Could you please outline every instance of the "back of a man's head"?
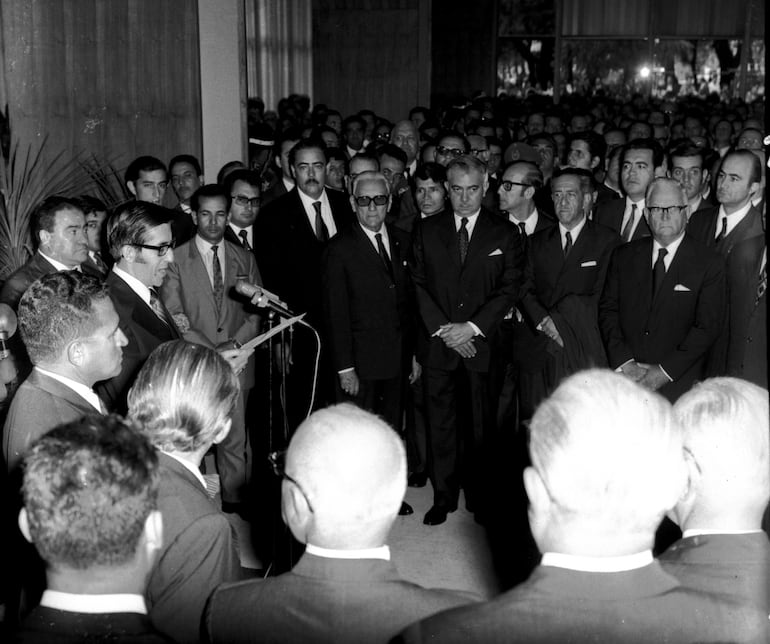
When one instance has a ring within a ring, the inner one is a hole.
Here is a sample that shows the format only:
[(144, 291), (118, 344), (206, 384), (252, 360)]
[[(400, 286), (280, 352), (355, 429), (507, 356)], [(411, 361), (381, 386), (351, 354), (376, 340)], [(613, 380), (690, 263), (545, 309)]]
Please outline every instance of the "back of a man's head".
[[(25, 457), (23, 484), (24, 507), (20, 521), (23, 530), (48, 566), (50, 587), (52, 574), (64, 583), (69, 573), (81, 575), (85, 572), (132, 566), (137, 557), (142, 558), (140, 550), (149, 515), (155, 510), (158, 490), (157, 455), (147, 439), (135, 428), (117, 416), (92, 415), (57, 427), (36, 441)], [(150, 571), (146, 564), (139, 569), (140, 577)], [(113, 579), (115, 584), (120, 585), (121, 579)]]
[(672, 508), (684, 489), (686, 478), (681, 439), (674, 422), (670, 404), (660, 396), (609, 370), (586, 370), (567, 378), (537, 410), (530, 425), (530, 451), (533, 467), (525, 470), (525, 482), (530, 499), (533, 534), (541, 550), (591, 556), (630, 554), (651, 548), (656, 528), (666, 511)]
[(767, 390), (741, 379), (724, 377), (710, 379), (698, 384), (680, 398), (674, 406), (674, 413), (680, 427), (689, 463), (689, 481), (688, 492), (678, 503), (674, 514), (682, 530), (691, 529), (708, 529), (730, 531), (759, 529), (764, 511), (770, 499), (770, 412)]
[[(377, 547), (385, 544), (389, 530), (397, 515), (406, 490), (406, 461), (404, 448), (397, 434), (380, 418), (351, 404), (340, 404), (315, 412), (299, 426), (291, 440), (286, 458), (283, 504), (284, 516), (296, 538), (317, 546), (340, 549), (355, 549)], [(306, 503), (312, 508), (312, 512), (301, 512)]]

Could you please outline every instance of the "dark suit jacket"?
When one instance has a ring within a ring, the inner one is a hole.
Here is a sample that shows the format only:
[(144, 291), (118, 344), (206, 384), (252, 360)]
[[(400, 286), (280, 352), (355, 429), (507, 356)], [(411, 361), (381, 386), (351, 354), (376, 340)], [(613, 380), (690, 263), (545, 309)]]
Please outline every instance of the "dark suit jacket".
[(130, 287), (125, 281), (111, 271), (105, 280), (110, 290), (110, 296), (120, 319), (119, 326), (128, 339), (128, 344), (123, 349), (122, 371), (112, 379), (97, 384), (96, 389), (110, 411), (125, 414), (127, 410), (126, 396), (138, 372), (151, 352), (161, 343), (182, 338), (176, 327), (170, 328), (156, 316), (152, 310)]
[(756, 237), (764, 238), (765, 234), (762, 225), (760, 212), (752, 206), (747, 214), (733, 230), (718, 243), (716, 241), (717, 229), (719, 214), (719, 206), (712, 207), (700, 210), (692, 215), (687, 225), (687, 233), (708, 247), (714, 248), (726, 257), (730, 254), (735, 244)]
[(725, 597), (692, 591), (682, 587), (675, 578), (664, 572), (656, 561), (642, 568), (630, 571), (605, 573), (582, 572), (549, 566), (538, 566), (526, 582), (488, 602), (462, 607), (441, 613), (409, 627), (398, 641), (452, 643), (482, 642), (486, 644), (518, 642), (569, 643), (609, 642), (638, 643), (727, 641), (732, 642), (763, 642), (767, 632), (767, 616), (755, 608), (733, 603)]
[(354, 226), (331, 239), (323, 255), (323, 285), (325, 326), (330, 343), (335, 372), (354, 366), (358, 376), (365, 379), (387, 379), (396, 377), (404, 368), (405, 361), (412, 349), (414, 316), (412, 287), (407, 265), (410, 247), (410, 238), (405, 232), (387, 225), (393, 280), (373, 245), (358, 223)]
[[(618, 198), (605, 201), (601, 203), (597, 203), (593, 219), (594, 222), (610, 228), (620, 235), (626, 206), (626, 198)], [(632, 236), (631, 241), (645, 237), (650, 236), (651, 232), (645, 217), (641, 212), (641, 218)]]
[(170, 642), (154, 630), (147, 616), (136, 613), (79, 613), (38, 606), (26, 617), (17, 632), (10, 639), (15, 644), (81, 644), (85, 642), (115, 642), (145, 644), (161, 644)]
[(160, 481), (158, 506), (163, 518), (163, 545), (149, 579), (146, 594), (150, 618), (158, 630), (177, 642), (198, 642), (200, 637), (201, 620), (207, 599), (219, 584), (240, 579), (240, 566), (235, 538), (227, 518), (216, 508), (205, 489), (192, 473), (170, 456), (159, 453)]
[(34, 369), (18, 389), (11, 403), (3, 430), (3, 451), (9, 472), (15, 470), (32, 442), (57, 425), (75, 420), (86, 414), (94, 414), (99, 413), (92, 405), (73, 390), (60, 382)]
[(611, 368), (616, 368), (631, 359), (650, 364), (660, 364), (673, 381), (660, 388), (660, 394), (673, 401), (704, 376), (706, 356), (722, 330), (726, 304), (726, 291), (724, 259), (686, 234), (666, 274), (657, 297), (652, 303), (652, 255), (653, 241), (651, 237), (630, 242), (617, 248), (613, 255), (599, 309), (599, 321)]
[(171, 212), (171, 226), (175, 241), (178, 246), (188, 241), (194, 237), (196, 233), (196, 226), (191, 215), (186, 212), (182, 209), (180, 204), (177, 204)]
[(719, 534), (699, 535), (681, 539), (669, 547), (659, 558), (664, 569), (678, 579), (685, 586), (699, 590), (724, 594), (749, 603), (754, 603), (770, 613), (770, 542), (765, 531), (752, 534)]
[(280, 197), (288, 193), (281, 176), (280, 172), (277, 173), (278, 179), (266, 190), (262, 191), (262, 205), (263, 207)]
[[(306, 321), (314, 326), (319, 326), (322, 319), (321, 256), (324, 245), (315, 237), (296, 188), (272, 202), (261, 211), (255, 223), (255, 251), (265, 287), (282, 298), (294, 313), (307, 313)], [(336, 227), (339, 232), (350, 226), (355, 219), (349, 201), (342, 193), (326, 190)]]
[(470, 602), (476, 598), (452, 591), (427, 589), (401, 579), (391, 562), (376, 559), (340, 560), (305, 554), (291, 571), (277, 577), (225, 585), (217, 589), (212, 596), (207, 609), (206, 626), (212, 644), (222, 643), (259, 642), (310, 644), (325, 642), (352, 643), (385, 643), (409, 623), (448, 608)]
[[(449, 211), (421, 220), (415, 231), (413, 242), (412, 274), (416, 289), (418, 308), (422, 323), (429, 339), (427, 347), (420, 350), (418, 357), (423, 365), (447, 370), (456, 369), (462, 359), (469, 370), (484, 372), (488, 371), (490, 356), (489, 345), (505, 315), (513, 305), (518, 295), (524, 258), (522, 240), (518, 229), (510, 223), (482, 208), (475, 225), (464, 265), (460, 264), (458, 241), (454, 213)], [(450, 322), (461, 323), (472, 321), (484, 335), (474, 338), (477, 353), (473, 358), (461, 358), (457, 352), (447, 348), (441, 338), (431, 337), (442, 325)]]
[(0, 291), (0, 302), (7, 304), (15, 311), (18, 307), (19, 300), (32, 282), (45, 275), (57, 272), (57, 269), (37, 251), (24, 265), (9, 276)]

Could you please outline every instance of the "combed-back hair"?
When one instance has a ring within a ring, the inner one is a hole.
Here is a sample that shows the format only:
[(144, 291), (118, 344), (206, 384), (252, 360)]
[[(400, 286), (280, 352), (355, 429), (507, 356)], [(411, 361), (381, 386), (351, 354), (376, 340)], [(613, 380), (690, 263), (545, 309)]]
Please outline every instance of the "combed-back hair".
[(44, 230), (50, 232), (54, 230), (56, 215), (59, 211), (71, 209), (82, 211), (82, 205), (78, 199), (57, 195), (48, 197), (36, 206), (32, 214), (32, 228), (35, 240), (39, 241), (39, 233)]
[(224, 186), (215, 183), (200, 186), (190, 198), (190, 206), (192, 211), (196, 213), (199, 211), (200, 203), (201, 199), (216, 197), (222, 197), (226, 203), (225, 211), (229, 211), (232, 199), (228, 190)]
[(157, 204), (140, 201), (130, 201), (118, 207), (108, 219), (106, 228), (108, 246), (113, 259), (117, 261), (121, 258), (121, 250), (123, 246), (143, 244), (150, 230), (162, 224), (171, 223), (171, 214), (169, 210)]
[(173, 169), (174, 165), (178, 163), (187, 163), (192, 166), (197, 175), (203, 175), (202, 169), (200, 163), (196, 157), (192, 155), (188, 154), (181, 154), (173, 157), (170, 161), (168, 166), (169, 172)]
[(134, 182), (138, 180), (141, 172), (151, 172), (157, 170), (162, 170), (168, 175), (168, 170), (161, 160), (149, 155), (145, 155), (137, 158), (130, 163), (126, 170), (124, 180), (127, 184), (129, 181)]

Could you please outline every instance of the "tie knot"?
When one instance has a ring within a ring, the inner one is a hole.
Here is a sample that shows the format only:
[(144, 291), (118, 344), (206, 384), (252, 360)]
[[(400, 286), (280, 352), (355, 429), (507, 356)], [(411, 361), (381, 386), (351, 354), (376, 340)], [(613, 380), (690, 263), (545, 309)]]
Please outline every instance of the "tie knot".
[(312, 204), (316, 212), (320, 214), (321, 210), (321, 205), (322, 205), (320, 201), (316, 201)]
[(211, 249), (214, 255), (216, 255), (218, 251), (218, 245), (213, 245), (212, 244)]
[(468, 222), (468, 218), (466, 217), (462, 217), (461, 220), (461, 227), (462, 229), (466, 228)]
[(566, 235), (566, 240), (570, 242), (572, 241), (571, 232), (569, 231), (567, 231), (565, 237)]
[(381, 241), (382, 237), (382, 234), (380, 233), (376, 233), (375, 236), (375, 238), (377, 241)]
[(658, 258), (662, 260), (668, 253), (667, 249), (665, 248), (660, 248), (658, 254)]
[(246, 230), (242, 230), (239, 232), (239, 236), (243, 239), (246, 240), (248, 235)]
[(518, 225), (520, 229), (522, 235), (526, 236), (526, 227), (524, 222), (519, 222)]

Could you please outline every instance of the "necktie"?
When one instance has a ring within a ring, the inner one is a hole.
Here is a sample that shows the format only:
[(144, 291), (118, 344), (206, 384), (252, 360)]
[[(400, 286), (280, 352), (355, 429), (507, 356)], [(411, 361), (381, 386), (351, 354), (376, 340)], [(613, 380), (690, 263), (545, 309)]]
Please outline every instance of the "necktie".
[(218, 255), (218, 246), (213, 244), (211, 248), (213, 255), (213, 291), (217, 310), (221, 310), (224, 292), (223, 276), (220, 261)]
[(246, 230), (241, 230), (239, 233), (239, 237), (240, 237), (242, 241), (241, 242), (242, 246), (245, 250), (250, 251), (251, 247), (248, 241), (248, 237), (247, 232)]
[(317, 239), (322, 242), (328, 241), (329, 237), (328, 230), (322, 218), (321, 211), (321, 202), (316, 200), (313, 204), (316, 213), (315, 222), (315, 231)]
[(384, 264), (386, 269), (392, 280), (393, 280), (393, 271), (392, 264), (389, 257), (387, 253), (383, 242), (381, 233), (376, 233), (375, 238), (377, 243), (378, 249), (379, 254)]
[(170, 328), (176, 328), (167, 310), (161, 301), (156, 290), (151, 288), (150, 291), (150, 307), (159, 319)]
[(108, 268), (106, 264), (102, 259), (100, 254), (98, 251), (94, 253), (93, 257), (95, 265), (103, 272), (107, 272)]
[(573, 245), (573, 243), (570, 231), (566, 231), (566, 241), (564, 247), (564, 257), (566, 258), (571, 250)]
[(630, 216), (621, 234), (623, 242), (630, 242), (637, 206), (636, 204), (632, 204), (632, 205)]
[(717, 236), (715, 241), (718, 243), (719, 242), (727, 235), (727, 220), (726, 216), (722, 216), (722, 226), (720, 231)]
[(763, 296), (767, 289), (767, 277), (766, 264), (763, 266), (759, 276), (759, 280), (758, 282), (755, 303), (755, 307)]
[(526, 232), (526, 227), (524, 222), (518, 222), (518, 226), (520, 230), (522, 241), (522, 247), (526, 252), (528, 239)]
[(468, 217), (461, 217), (461, 225), (458, 234), (458, 239), (460, 262), (463, 265), (467, 255), (469, 243), (469, 237), (467, 227)]
[(666, 248), (660, 248), (658, 254), (656, 261), (653, 268), (653, 300), (654, 300), (662, 284), (666, 271), (664, 261), (664, 259), (668, 252)]

